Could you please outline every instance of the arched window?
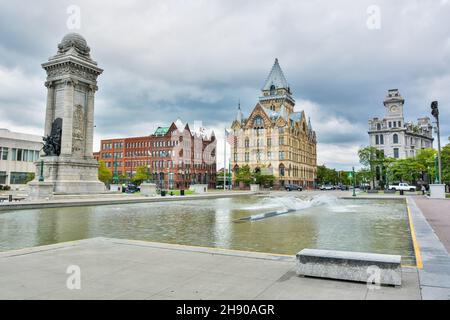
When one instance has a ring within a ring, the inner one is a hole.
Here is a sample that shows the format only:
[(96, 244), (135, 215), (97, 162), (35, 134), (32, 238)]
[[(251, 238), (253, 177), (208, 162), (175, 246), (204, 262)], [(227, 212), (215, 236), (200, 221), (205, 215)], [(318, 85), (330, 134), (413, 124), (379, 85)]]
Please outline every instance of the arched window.
[(394, 144), (398, 144), (399, 143), (398, 134), (394, 134), (393, 137), (393, 142)]
[(279, 175), (282, 177), (286, 176), (285, 175), (285, 168), (283, 164), (282, 163), (279, 167)]
[(274, 85), (271, 85), (270, 90), (270, 95), (275, 95), (275, 93), (276, 89)]
[(381, 125), (379, 122), (377, 125), (377, 130), (381, 130)]

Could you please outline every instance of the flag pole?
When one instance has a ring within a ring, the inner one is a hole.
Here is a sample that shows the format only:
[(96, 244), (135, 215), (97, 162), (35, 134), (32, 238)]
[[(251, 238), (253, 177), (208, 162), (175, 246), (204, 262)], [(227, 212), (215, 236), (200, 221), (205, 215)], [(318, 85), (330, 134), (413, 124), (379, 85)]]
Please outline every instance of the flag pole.
[(227, 131), (225, 127), (224, 132), (224, 167), (223, 165), (224, 171), (223, 180), (224, 188), (224, 192), (226, 189), (226, 165), (226, 153), (227, 135)]

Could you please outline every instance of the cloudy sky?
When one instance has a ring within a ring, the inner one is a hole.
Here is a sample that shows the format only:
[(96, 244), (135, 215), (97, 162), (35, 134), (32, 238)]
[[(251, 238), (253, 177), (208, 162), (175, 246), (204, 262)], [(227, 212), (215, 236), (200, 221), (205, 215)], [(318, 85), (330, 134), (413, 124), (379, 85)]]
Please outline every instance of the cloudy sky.
[[(368, 144), (367, 123), (369, 118), (384, 115), (383, 100), (389, 88), (398, 88), (406, 100), (406, 119), (413, 120), (428, 113), (431, 100), (440, 100), (443, 141), (450, 135), (450, 5), (449, 0), (372, 0), (368, 1), (274, 0), (202, 0), (60, 1), (0, 0), (0, 126), (12, 130), (43, 135), (46, 90), (44, 86), (45, 72), (39, 65), (56, 53), (57, 45), (65, 34), (76, 31), (87, 39), (93, 57), (105, 71), (99, 79), (99, 90), (96, 97), (96, 129), (95, 142), (98, 149), (99, 139), (150, 134), (159, 125), (166, 125), (180, 117), (185, 122), (201, 121), (221, 138), (224, 127), (230, 125), (235, 116), (239, 98), (245, 113), (249, 113), (256, 103), (265, 80), (275, 59), (278, 58), (297, 102), (296, 110), (306, 110), (318, 135), (318, 163), (345, 169), (358, 164), (357, 148)], [(74, 25), (72, 4), (80, 9), (80, 29), (71, 30)], [(219, 154), (224, 150), (220, 142)], [(219, 168), (223, 160), (219, 157)]]

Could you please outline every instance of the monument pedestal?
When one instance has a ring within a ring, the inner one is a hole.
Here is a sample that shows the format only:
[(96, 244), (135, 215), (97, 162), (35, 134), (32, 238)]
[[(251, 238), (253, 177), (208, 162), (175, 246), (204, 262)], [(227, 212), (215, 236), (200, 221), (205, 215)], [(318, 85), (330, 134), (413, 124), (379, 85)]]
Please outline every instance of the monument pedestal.
[[(48, 185), (52, 185), (52, 193), (57, 194), (95, 194), (107, 192), (104, 184), (98, 180), (98, 165), (95, 159), (69, 159), (62, 156), (58, 157), (42, 157), (41, 161), (36, 163), (36, 179), (28, 184), (30, 195), (38, 195), (45, 191), (38, 191), (43, 188), (47, 191)], [(41, 174), (41, 166), (42, 162), (44, 166), (43, 171), (44, 183), (38, 181)]]
[(46, 182), (32, 181), (28, 184), (29, 192), (28, 197), (27, 199), (31, 201), (47, 199), (52, 199), (54, 194), (54, 187), (53, 183)]
[(145, 182), (140, 185), (140, 191), (141, 195), (148, 197), (153, 197), (157, 195), (156, 190), (156, 184), (154, 183), (149, 183)]
[(430, 198), (437, 199), (444, 199), (446, 198), (445, 191), (445, 184), (430, 184)]
[(202, 193), (206, 193), (208, 190), (208, 185), (206, 184), (194, 184), (196, 185), (191, 185), (189, 189), (192, 191), (193, 191), (198, 194)]

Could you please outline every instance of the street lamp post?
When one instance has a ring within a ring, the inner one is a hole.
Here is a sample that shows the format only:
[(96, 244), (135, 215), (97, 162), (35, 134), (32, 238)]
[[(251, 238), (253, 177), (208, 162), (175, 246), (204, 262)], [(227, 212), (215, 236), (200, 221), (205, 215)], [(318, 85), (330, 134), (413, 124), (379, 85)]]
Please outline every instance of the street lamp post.
[(118, 185), (119, 181), (118, 174), (118, 167), (117, 158), (117, 154), (115, 151), (114, 158), (114, 171), (113, 180), (113, 184)]
[(438, 156), (436, 155), (434, 155), (435, 171), (435, 184), (440, 184), (439, 171), (439, 165)]
[(45, 161), (41, 160), (40, 171), (39, 182), (44, 182), (44, 177), (43, 172), (44, 162)]
[(438, 177), (437, 184), (441, 184), (442, 182), (442, 171), (441, 154), (440, 133), (439, 112), (438, 105), (438, 101), (433, 101), (431, 104), (431, 114), (435, 117), (436, 121), (437, 136), (438, 142)]
[(353, 179), (353, 197), (356, 197), (356, 180), (355, 169), (356, 168), (352, 167), (352, 171), (351, 175)]
[(150, 183), (151, 182), (151, 178), (150, 163), (151, 162), (150, 159), (150, 154), (151, 154), (150, 150), (147, 150), (147, 183)]

